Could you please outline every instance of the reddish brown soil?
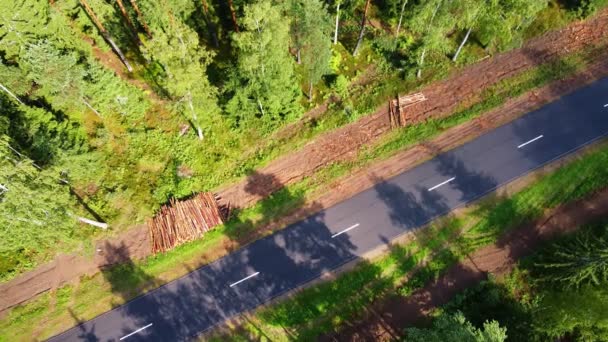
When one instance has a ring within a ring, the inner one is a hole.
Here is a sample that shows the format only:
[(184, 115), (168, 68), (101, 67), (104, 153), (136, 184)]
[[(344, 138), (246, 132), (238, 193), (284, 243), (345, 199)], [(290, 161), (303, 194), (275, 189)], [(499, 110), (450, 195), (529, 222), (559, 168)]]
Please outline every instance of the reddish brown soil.
[(326, 336), (321, 340), (332, 341), (386, 341), (393, 340), (402, 335), (403, 329), (425, 319), (433, 309), (445, 304), (455, 295), (485, 279), (489, 273), (500, 276), (511, 271), (518, 259), (531, 254), (540, 243), (558, 235), (574, 231), (579, 227), (604, 217), (608, 216), (608, 188), (589, 198), (555, 209), (534, 223), (522, 226), (501, 238), (497, 244), (485, 247), (473, 253), (465, 260), (452, 267), (436, 281), (415, 292), (410, 297), (391, 296), (374, 303), (363, 320), (351, 325), (332, 336)]
[[(587, 21), (574, 23), (563, 29), (549, 33), (530, 41), (522, 48), (498, 55), (458, 71), (448, 79), (432, 83), (421, 90), (428, 100), (408, 108), (407, 116), (409, 124), (422, 121), (428, 118), (442, 118), (452, 113), (457, 109), (478, 102), (483, 90), (500, 81), (514, 76), (533, 67), (593, 44), (597, 44), (608, 36), (608, 11), (604, 11), (596, 17)], [(299, 150), (279, 158), (257, 171), (261, 174), (270, 175), (275, 177), (265, 177), (266, 182), (258, 178), (253, 190), (249, 179), (244, 179), (238, 183), (221, 189), (217, 192), (224, 200), (237, 207), (246, 207), (276, 191), (287, 184), (293, 183), (313, 174), (319, 169), (333, 162), (348, 160), (355, 157), (362, 146), (372, 143), (389, 130), (387, 106), (383, 106), (373, 114), (319, 137)]]
[(139, 225), (115, 238), (100, 241), (96, 243), (95, 255), (93, 259), (78, 255), (59, 255), (51, 262), (43, 265), (10, 281), (0, 285), (0, 317), (9, 308), (26, 301), (41, 293), (48, 291), (70, 282), (76, 281), (82, 276), (87, 275), (91, 276), (99, 272), (99, 268), (131, 259), (140, 259), (150, 254), (150, 245), (146, 225)]
[[(388, 178), (406, 170), (442, 151), (458, 145), (583, 85), (608, 74), (608, 57), (599, 56), (589, 70), (567, 80), (559, 81), (533, 92), (508, 101), (502, 106), (477, 119), (447, 130), (431, 141), (417, 145), (390, 158), (354, 172), (334, 182), (289, 214), (236, 241), (209, 251), (203, 260), (210, 260), (223, 255), (240, 245), (348, 198), (355, 194), (372, 186), (380, 180)], [(536, 64), (559, 55), (567, 45), (569, 51), (579, 49), (586, 44), (599, 43), (600, 34), (608, 33), (608, 11), (592, 20), (574, 24), (558, 32), (548, 34), (529, 43), (525, 48), (516, 50), (472, 66), (444, 81), (434, 83), (423, 90), (429, 99), (425, 105), (416, 110), (426, 116), (443, 116), (463, 103), (457, 101), (458, 96), (473, 102), (483, 89), (501, 79), (512, 76)], [(354, 123), (322, 136), (308, 144), (300, 150), (276, 160), (258, 172), (256, 176), (218, 192), (235, 206), (247, 206), (288, 184), (295, 182), (334, 161), (346, 160), (355, 156), (363, 145), (372, 143), (389, 130), (386, 108), (382, 107), (377, 112)], [(9, 308), (62, 284), (75, 281), (81, 276), (98, 272), (100, 267), (118, 262), (123, 258), (139, 259), (150, 255), (148, 235), (145, 226), (137, 226), (115, 238), (98, 242), (94, 260), (80, 256), (59, 256), (53, 261), (10, 281), (0, 285), (0, 315)], [(536, 59), (528, 59), (530, 50), (546, 52), (534, 54)], [(435, 89), (443, 91), (453, 90), (449, 96), (440, 96), (441, 92)], [(120, 258), (116, 256), (116, 245), (121, 248)], [(115, 57), (114, 68), (120, 69)], [(111, 54), (105, 54), (106, 58), (112, 59)], [(479, 77), (485, 72), (489, 77)]]

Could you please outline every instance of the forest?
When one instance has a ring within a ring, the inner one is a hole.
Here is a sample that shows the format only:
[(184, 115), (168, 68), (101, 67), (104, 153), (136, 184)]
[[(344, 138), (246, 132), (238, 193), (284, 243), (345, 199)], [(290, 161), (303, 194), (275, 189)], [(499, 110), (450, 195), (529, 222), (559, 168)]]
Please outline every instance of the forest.
[[(103, 233), (108, 224), (115, 232), (144, 221), (171, 198), (181, 198), (229, 184), (293, 147), (273, 143), (273, 134), (327, 100), (334, 118), (326, 129), (342, 125), (370, 112), (388, 94), (394, 94), (404, 80), (422, 83), (443, 76), (448, 70), (515, 47), (544, 29), (535, 20), (549, 6), (566, 8), (573, 18), (587, 17), (606, 0), (566, 0), (559, 2), (544, 0), (249, 0), (50, 0), (0, 0), (0, 258), (0, 279), (5, 280), (52, 257), (56, 251), (70, 251)], [(356, 100), (353, 90), (369, 68), (374, 68), (377, 79), (390, 79), (368, 98)]]

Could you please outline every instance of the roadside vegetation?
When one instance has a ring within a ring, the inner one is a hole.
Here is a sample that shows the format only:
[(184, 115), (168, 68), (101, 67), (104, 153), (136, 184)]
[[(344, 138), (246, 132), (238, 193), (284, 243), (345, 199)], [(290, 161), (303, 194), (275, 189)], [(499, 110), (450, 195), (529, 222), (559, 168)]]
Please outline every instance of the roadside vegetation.
[(392, 246), (389, 254), (369, 262), (363, 262), (352, 270), (344, 273), (334, 280), (307, 288), (286, 299), (259, 310), (242, 321), (242, 325), (218, 337), (218, 341), (238, 333), (244, 341), (253, 338), (267, 338), (274, 341), (295, 339), (302, 340), (311, 340), (325, 333), (333, 331), (361, 316), (372, 302), (386, 295), (407, 296), (437, 277), (449, 267), (479, 248), (496, 242), (498, 238), (513, 228), (540, 217), (545, 210), (583, 198), (605, 187), (608, 182), (608, 172), (603, 165), (608, 161), (608, 145), (604, 143), (592, 151), (559, 169), (535, 181), (524, 189), (508, 197), (497, 195), (483, 200), (456, 216), (447, 217), (418, 232), (414, 241), (401, 245)]
[(468, 289), (460, 294), (449, 303), (435, 312), (435, 320), (444, 320), (452, 315), (459, 313), (468, 319), (474, 327), (481, 327), (485, 321), (494, 321), (506, 330), (506, 341), (537, 341), (563, 339), (574, 341), (608, 341), (608, 271), (606, 264), (608, 245), (608, 224), (605, 220), (578, 229), (575, 233), (554, 240), (546, 244), (531, 256), (520, 261), (517, 268), (505, 277), (497, 278), (492, 277), (473, 288)]
[[(407, 2), (392, 0), (365, 6), (365, 1), (341, 2), (337, 42), (333, 38), (336, 3), (311, 0), (280, 3), (234, 1), (233, 7), (217, 1), (146, 1), (111, 3), (97, 0), (64, 0), (51, 2), (24, 0), (0, 2), (0, 55), (0, 105), (0, 150), (3, 157), (0, 172), (0, 227), (0, 280), (5, 281), (50, 259), (58, 252), (91, 252), (91, 241), (143, 221), (171, 197), (178, 198), (233, 182), (280, 155), (303, 145), (317, 134), (339, 127), (370, 112), (397, 92), (410, 91), (432, 80), (443, 77), (455, 68), (520, 45), (523, 40), (584, 17), (605, 5), (605, 0), (537, 1), (512, 0), (500, 2), (460, 1)], [(305, 111), (327, 100), (331, 108), (317, 120), (282, 139), (273, 139), (273, 133), (300, 119)], [(78, 216), (111, 224), (111, 233), (77, 222)], [(259, 49), (258, 40), (269, 44)], [(265, 21), (255, 21), (263, 12)]]

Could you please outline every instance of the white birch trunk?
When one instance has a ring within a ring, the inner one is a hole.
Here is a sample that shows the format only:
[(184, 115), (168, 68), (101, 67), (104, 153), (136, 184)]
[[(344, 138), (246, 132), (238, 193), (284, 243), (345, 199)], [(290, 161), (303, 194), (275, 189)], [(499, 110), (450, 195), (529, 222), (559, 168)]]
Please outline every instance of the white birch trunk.
[(120, 49), (111, 38), (108, 33), (102, 33), (102, 35), (111, 46), (126, 67), (129, 72), (130, 72), (134, 71), (132, 67)]
[(193, 125), (196, 127), (197, 133), (199, 140), (203, 140), (204, 138), (203, 132), (198, 122), (198, 118), (195, 110), (194, 109), (192, 102), (192, 97), (190, 91), (187, 96), (188, 96), (188, 104), (192, 114), (193, 121)]
[(334, 45), (337, 44), (338, 40), (339, 21), (340, 6), (341, 4), (339, 1), (337, 4), (336, 14), (335, 27), (333, 43)]
[(24, 104), (18, 97), (2, 84), (0, 82), (0, 88), (16, 100), (19, 104), (24, 105)]
[(108, 224), (106, 223), (96, 221), (88, 219), (83, 217), (75, 216), (76, 219), (81, 222), (84, 223), (91, 225), (92, 225), (99, 228), (104, 229), (104, 230), (108, 228)]
[(422, 65), (423, 65), (426, 52), (426, 47), (422, 52), (419, 64), (419, 68), (417, 72), (417, 78), (421, 78), (422, 69)]
[(266, 115), (264, 114), (264, 110), (261, 102), (259, 99), (259, 97), (257, 100), (259, 108), (262, 114), (262, 116)]
[(313, 101), (312, 100), (313, 85), (312, 80), (309, 83), (309, 102)]
[(83, 98), (82, 100), (85, 105), (99, 117), (101, 117), (100, 113), (96, 110)]
[(455, 54), (452, 59), (453, 62), (455, 62), (463, 47), (467, 41), (472, 30), (472, 28), (469, 28), (464, 38), (458, 48)]
[[(417, 72), (417, 78), (421, 78), (422, 69), (423, 63), (424, 65), (424, 60), (427, 48), (424, 48), (420, 59), (419, 68)], [(439, 1), (439, 2), (434, 10), (428, 26), (427, 31), (432, 27), (432, 23), (438, 11), (441, 6), (443, 1)]]
[(402, 23), (402, 21), (406, 4), (407, 4), (407, 0), (404, 0), (402, 6), (399, 19), (398, 24), (396, 31), (396, 35), (398, 35), (399, 34)]

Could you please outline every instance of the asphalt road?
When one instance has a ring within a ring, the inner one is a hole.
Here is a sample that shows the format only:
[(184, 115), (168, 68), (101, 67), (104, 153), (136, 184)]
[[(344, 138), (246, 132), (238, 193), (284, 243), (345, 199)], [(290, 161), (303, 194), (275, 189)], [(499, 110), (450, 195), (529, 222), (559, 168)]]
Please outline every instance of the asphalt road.
[(332, 270), (395, 238), (483, 195), (510, 181), (608, 134), (608, 77), (492, 131), (455, 149), (441, 155), (332, 207), (256, 242), (164, 286), (52, 338), (51, 341), (166, 341), (187, 340), (235, 315), (252, 308), (318, 277), (324, 272)]

